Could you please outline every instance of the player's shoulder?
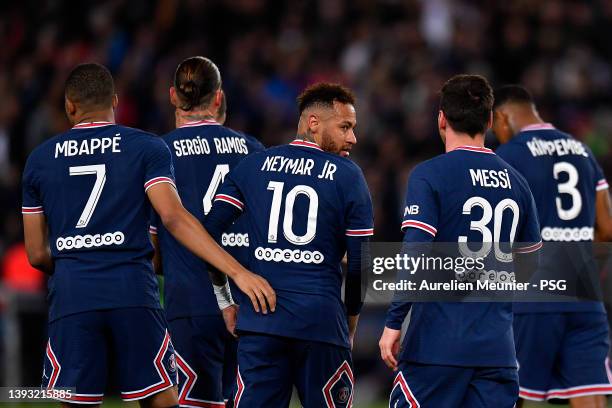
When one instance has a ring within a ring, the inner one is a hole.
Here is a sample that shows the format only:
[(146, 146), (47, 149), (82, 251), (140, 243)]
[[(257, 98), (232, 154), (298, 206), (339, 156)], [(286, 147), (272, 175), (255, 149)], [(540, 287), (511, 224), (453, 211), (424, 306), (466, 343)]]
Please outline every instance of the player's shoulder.
[(446, 174), (443, 170), (447, 168), (455, 161), (453, 157), (446, 154), (441, 154), (439, 155), (424, 161), (416, 165), (412, 170), (410, 174), (410, 178), (419, 178), (430, 179), (432, 180)]

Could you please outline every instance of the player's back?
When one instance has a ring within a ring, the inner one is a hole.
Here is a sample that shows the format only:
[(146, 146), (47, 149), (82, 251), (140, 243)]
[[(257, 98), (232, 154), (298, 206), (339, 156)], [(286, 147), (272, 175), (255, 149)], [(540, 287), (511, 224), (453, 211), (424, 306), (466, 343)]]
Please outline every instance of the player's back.
[[(529, 125), (507, 143), (499, 147), (497, 153), (521, 173), (527, 181), (533, 193), (538, 211), (543, 241), (554, 242), (589, 242), (593, 240), (594, 232), (596, 191), (609, 188), (605, 178), (591, 151), (581, 142), (548, 124)], [(516, 312), (527, 312), (531, 310), (548, 311), (588, 311), (593, 310), (604, 311), (601, 304), (590, 302), (563, 303), (557, 302), (544, 305), (516, 304), (514, 308)], [(542, 270), (548, 270), (554, 274), (567, 270), (567, 265), (571, 265), (571, 260), (567, 258), (566, 247), (553, 245), (545, 246), (541, 263)], [(566, 263), (562, 268), (558, 262)], [(577, 251), (570, 256), (577, 257)]]
[[(433, 236), (433, 243), (458, 243), (461, 254), (470, 258), (484, 257), (488, 260), (486, 265), (506, 265), (503, 270), (512, 271), (510, 250), (497, 243), (530, 243), (534, 249), (539, 242), (539, 231), (532, 198), (526, 183), (519, 173), (488, 149), (464, 146), (417, 166), (410, 178), (407, 196), (407, 210), (402, 226), (422, 229)], [(516, 366), (512, 331), (512, 312), (510, 303), (472, 302), (433, 302), (414, 304), (402, 359), (424, 363), (466, 366)]]
[[(263, 147), (256, 139), (223, 126), (213, 120), (205, 120), (194, 122), (190, 122), (172, 131), (163, 137), (171, 151), (175, 168), (175, 176), (178, 192), (184, 207), (202, 223), (211, 208), (214, 196), (228, 173), (245, 157), (254, 152), (263, 150)], [(156, 231), (159, 235), (165, 285), (166, 313), (168, 319), (199, 315), (218, 315), (219, 311), (205, 263), (182, 245), (156, 220)], [(248, 245), (248, 236), (235, 228), (225, 236), (232, 255), (236, 256), (236, 250)], [(239, 237), (242, 242), (234, 242)]]
[(269, 281), (278, 296), (276, 311), (266, 316), (254, 313), (251, 304), (241, 306), (238, 324), (240, 330), (268, 333), (289, 337), (328, 342), (348, 346), (346, 315), (341, 298), (342, 275), (340, 262), (346, 250), (346, 236), (372, 235), (372, 212), (369, 194), (361, 171), (351, 160), (323, 151), (314, 143), (295, 141), (290, 144), (268, 149), (245, 159), (230, 176), (231, 181), (238, 189), (243, 202), (230, 194), (220, 194), (217, 198), (244, 208), (250, 243), (249, 268)]
[(82, 124), (49, 140), (34, 150), (28, 160), (24, 174), (24, 212), (44, 212), (48, 224), (50, 245), (55, 264), (55, 271), (49, 282), (50, 320), (81, 311), (136, 306), (159, 308), (158, 288), (150, 260), (152, 248), (148, 235), (148, 220), (151, 208), (145, 190), (158, 183), (173, 183), (170, 153), (162, 140), (149, 133), (105, 122), (88, 123)]

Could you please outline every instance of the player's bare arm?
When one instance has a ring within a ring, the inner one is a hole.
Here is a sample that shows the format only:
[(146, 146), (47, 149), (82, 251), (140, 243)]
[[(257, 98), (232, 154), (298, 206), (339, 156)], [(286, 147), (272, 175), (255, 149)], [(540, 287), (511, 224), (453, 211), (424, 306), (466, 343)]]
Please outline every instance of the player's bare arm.
[(596, 197), (596, 236), (598, 241), (608, 242), (612, 241), (612, 203), (610, 199), (609, 190), (605, 188), (604, 190), (598, 191)]
[(54, 264), (51, 255), (48, 240), (48, 236), (46, 219), (44, 214), (28, 214), (23, 216), (25, 244), (27, 254), (29, 262), (32, 266), (48, 274), (52, 274), (54, 269)]
[(159, 275), (163, 275), (162, 261), (161, 256), (160, 247), (158, 238), (156, 234), (151, 233), (150, 236), (151, 242), (154, 248), (154, 253), (152, 261), (155, 273)]
[(274, 291), (265, 279), (247, 270), (216, 243), (196, 218), (191, 215), (182, 205), (175, 189), (167, 183), (161, 183), (150, 188), (147, 192), (149, 199), (167, 230), (187, 248), (202, 259), (232, 278), (239, 288), (250, 298), (256, 312), (261, 310), (265, 315), (268, 311), (268, 305), (272, 313), (275, 309), (276, 303), (276, 295)]

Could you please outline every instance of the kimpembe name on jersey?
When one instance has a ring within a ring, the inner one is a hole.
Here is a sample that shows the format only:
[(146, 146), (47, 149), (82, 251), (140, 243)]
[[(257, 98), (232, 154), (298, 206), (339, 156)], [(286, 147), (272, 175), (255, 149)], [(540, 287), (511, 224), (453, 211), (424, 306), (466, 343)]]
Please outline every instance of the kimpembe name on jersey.
[[(276, 172), (290, 174), (313, 176), (312, 171), (316, 165), (320, 165), (320, 161), (316, 163), (314, 159), (301, 157), (299, 158), (292, 158), (276, 155), (267, 157), (266, 158), (260, 170), (265, 171)], [(319, 171), (314, 172), (317, 178), (327, 180), (334, 180), (333, 176), (337, 169), (336, 164), (332, 163), (327, 159)]]
[(556, 156), (577, 155), (585, 157), (589, 157), (584, 145), (579, 141), (569, 138), (563, 138), (552, 140), (545, 140), (535, 137), (531, 140), (526, 142), (526, 144), (533, 157), (543, 156), (545, 155)]
[[(196, 155), (206, 155), (211, 154), (211, 146), (208, 140), (199, 136), (195, 137), (196, 138), (174, 140), (172, 144), (177, 157)], [(240, 137), (214, 137), (212, 139), (214, 146), (215, 154), (249, 154), (249, 150), (245, 139)]]
[(82, 140), (78, 140), (70, 139), (55, 143), (55, 158), (62, 156), (66, 157), (86, 155), (93, 155), (99, 153), (107, 153), (105, 152), (117, 153), (121, 152), (119, 144), (121, 140), (120, 133), (116, 133), (114, 137), (87, 138)]

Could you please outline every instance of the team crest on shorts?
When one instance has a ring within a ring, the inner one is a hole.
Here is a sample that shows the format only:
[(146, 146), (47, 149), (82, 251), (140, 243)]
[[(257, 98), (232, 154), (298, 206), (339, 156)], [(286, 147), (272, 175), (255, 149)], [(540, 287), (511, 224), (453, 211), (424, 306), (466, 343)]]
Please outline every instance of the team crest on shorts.
[(351, 392), (350, 388), (345, 386), (346, 387), (342, 387), (337, 391), (336, 400), (337, 402), (341, 404), (345, 404), (348, 402)]
[(169, 371), (170, 371), (174, 373), (176, 370), (176, 361), (175, 354), (173, 353), (169, 355), (168, 364)]

